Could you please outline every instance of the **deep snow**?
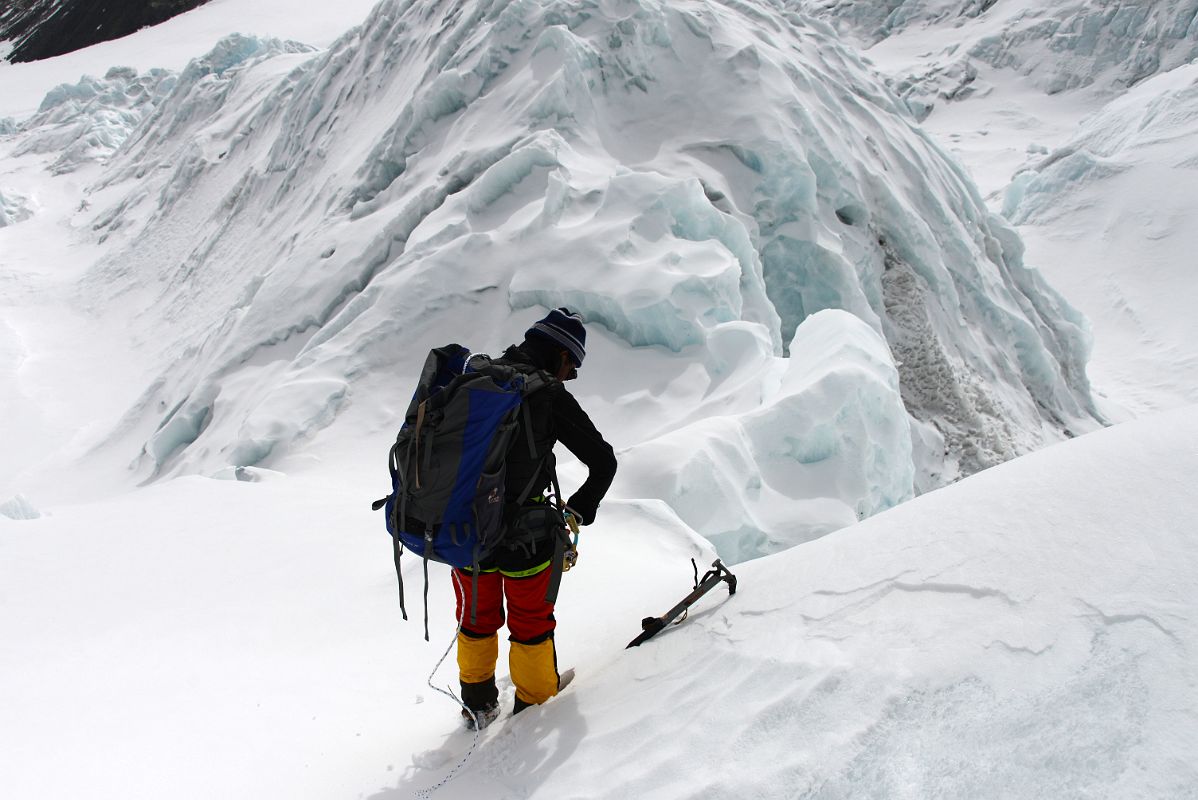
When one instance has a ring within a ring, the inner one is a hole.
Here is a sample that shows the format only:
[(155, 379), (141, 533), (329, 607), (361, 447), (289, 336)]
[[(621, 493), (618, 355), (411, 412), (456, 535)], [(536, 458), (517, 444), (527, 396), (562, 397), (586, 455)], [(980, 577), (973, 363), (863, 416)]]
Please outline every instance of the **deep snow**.
[[(557, 639), (561, 663), (577, 667), (579, 677), (560, 698), (490, 729), (459, 775), (435, 797), (723, 798), (1008, 797), (1193, 798), (1198, 787), (1192, 754), (1198, 746), (1195, 497), (1190, 483), (1198, 467), (1198, 410), (1192, 408), (1096, 433), (1002, 465), (810, 543), (736, 567), (739, 592), (712, 591), (685, 622), (633, 651), (624, 650), (643, 616), (662, 613), (690, 589), (690, 556), (709, 564), (712, 553), (660, 503), (611, 502), (582, 537), (579, 566), (564, 578)], [(386, 535), (367, 508), (374, 471), (313, 472), (254, 483), (187, 477), (99, 503), (56, 507), (44, 518), (19, 522), (0, 518), (0, 565), (3, 696), (0, 774), (8, 798), (406, 797), (440, 782), (471, 746), (454, 706), (424, 683), (453, 632), (451, 591), (443, 568), (432, 567), (432, 644), (422, 641), (419, 599), (410, 598), (414, 621), (400, 621)], [(420, 587), (420, 563), (408, 558), (406, 584)], [(454, 681), (452, 660), (436, 676), (439, 687)], [(512, 690), (501, 665), (502, 698), (510, 706)]]

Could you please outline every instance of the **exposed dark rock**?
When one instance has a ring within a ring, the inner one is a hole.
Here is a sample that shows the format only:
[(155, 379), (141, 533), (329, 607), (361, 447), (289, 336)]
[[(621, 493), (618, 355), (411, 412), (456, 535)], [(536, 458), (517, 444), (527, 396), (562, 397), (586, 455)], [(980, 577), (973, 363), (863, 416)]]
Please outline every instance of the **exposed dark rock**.
[(0, 4), (0, 41), (10, 41), (14, 45), (7, 59), (12, 62), (29, 62), (60, 55), (98, 43), (126, 36), (144, 27), (151, 26), (204, 4), (209, 0), (8, 0)]

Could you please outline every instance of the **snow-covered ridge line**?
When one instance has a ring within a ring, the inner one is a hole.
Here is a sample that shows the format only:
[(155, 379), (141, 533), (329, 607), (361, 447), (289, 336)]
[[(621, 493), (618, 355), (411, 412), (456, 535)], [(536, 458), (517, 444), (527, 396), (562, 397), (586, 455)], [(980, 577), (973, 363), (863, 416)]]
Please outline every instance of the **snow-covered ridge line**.
[(950, 42), (911, 67), (911, 73), (896, 81), (896, 89), (922, 118), (939, 102), (950, 102), (988, 89), (984, 81), (979, 80), (977, 65), (1014, 70), (1048, 94), (1085, 88), (1099, 96), (1110, 97), (1149, 78), (1192, 61), (1198, 54), (1198, 4), (1196, 0), (1162, 3), (1078, 0), (1047, 5), (1026, 0), (904, 0), (888, 4), (855, 3), (842, 0), (803, 0), (802, 7), (868, 47), (925, 27), (952, 30)]

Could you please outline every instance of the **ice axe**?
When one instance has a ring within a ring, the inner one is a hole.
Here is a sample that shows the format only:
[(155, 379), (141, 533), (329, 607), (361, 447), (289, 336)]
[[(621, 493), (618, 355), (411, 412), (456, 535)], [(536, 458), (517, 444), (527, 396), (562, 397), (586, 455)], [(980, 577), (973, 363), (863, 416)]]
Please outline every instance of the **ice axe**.
[(640, 645), (657, 634), (681, 615), (686, 614), (690, 606), (721, 582), (727, 582), (729, 589), (729, 595), (735, 594), (737, 586), (737, 579), (718, 558), (714, 561), (711, 569), (699, 580), (696, 560), (691, 559), (695, 574), (695, 586), (692, 592), (662, 616), (658, 617), (647, 617), (642, 620), (642, 633), (627, 645), (626, 649)]

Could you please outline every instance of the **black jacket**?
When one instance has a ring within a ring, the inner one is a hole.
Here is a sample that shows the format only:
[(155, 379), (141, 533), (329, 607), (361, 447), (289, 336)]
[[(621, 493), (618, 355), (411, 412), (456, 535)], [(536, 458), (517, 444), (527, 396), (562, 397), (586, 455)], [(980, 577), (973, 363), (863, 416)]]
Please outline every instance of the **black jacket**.
[[(565, 502), (585, 526), (594, 521), (599, 505), (614, 479), (617, 464), (613, 449), (604, 439), (577, 401), (561, 382), (554, 380), (545, 388), (531, 394), (527, 401), (532, 427), (533, 454), (529, 452), (528, 436), (523, 410), (507, 457), (506, 496), (509, 518), (518, 511), (516, 504), (522, 491), (531, 486), (528, 497), (543, 495), (549, 487), (556, 464), (553, 448), (559, 441), (588, 468), (588, 478)], [(537, 342), (526, 342), (522, 345), (510, 347), (496, 363), (529, 366), (550, 371), (555, 352), (539, 347)], [(517, 558), (508, 558), (496, 552), (496, 565), (503, 569), (525, 568), (552, 551), (552, 540), (537, 548), (537, 552)]]

